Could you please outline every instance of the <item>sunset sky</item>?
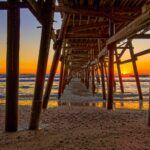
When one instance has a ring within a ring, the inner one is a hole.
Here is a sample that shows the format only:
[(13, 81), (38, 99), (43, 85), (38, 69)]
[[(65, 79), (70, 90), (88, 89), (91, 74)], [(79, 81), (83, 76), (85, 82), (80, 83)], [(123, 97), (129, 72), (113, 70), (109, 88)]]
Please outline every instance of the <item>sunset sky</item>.
[[(40, 39), (41, 28), (36, 28), (40, 25), (33, 15), (31, 14), (29, 10), (25, 9), (21, 9), (21, 17), (20, 42), (20, 73), (36, 73), (36, 69), (38, 56), (39, 49)], [(0, 11), (0, 73), (5, 73), (6, 71), (6, 52), (7, 40), (6, 42), (7, 34), (7, 12), (5, 11)], [(150, 62), (150, 54), (139, 57), (137, 62), (138, 68), (140, 74), (150, 74), (150, 66), (149, 68)], [(150, 48), (150, 40), (135, 40), (133, 42), (135, 50), (135, 54), (136, 53), (142, 50), (146, 50), (146, 49)], [(129, 64), (123, 65), (121, 67), (123, 75), (124, 74), (132, 74), (133, 72), (132, 66), (131, 63), (127, 63)], [(50, 49), (48, 66), (47, 69), (47, 73), (49, 73), (51, 62), (53, 55), (53, 41), (51, 41), (51, 45)], [(54, 23), (54, 29), (56, 29), (60, 28), (61, 20), (59, 14), (55, 14), (55, 19), (58, 23)], [(122, 60), (124, 60), (130, 58), (128, 51), (126, 51), (126, 53), (123, 58)], [(59, 68), (61, 67), (58, 67), (57, 73), (59, 73)]]

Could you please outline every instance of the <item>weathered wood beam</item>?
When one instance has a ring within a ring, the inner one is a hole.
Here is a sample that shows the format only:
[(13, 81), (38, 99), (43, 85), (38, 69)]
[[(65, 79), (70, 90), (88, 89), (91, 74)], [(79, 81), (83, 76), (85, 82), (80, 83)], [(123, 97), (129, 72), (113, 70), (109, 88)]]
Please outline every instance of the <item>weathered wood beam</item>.
[(86, 60), (90, 58), (88, 57), (79, 57), (81, 56), (77, 57), (72, 56), (67, 60)]
[[(107, 17), (112, 16), (112, 10), (108, 10), (107, 8), (107, 10), (104, 8), (100, 8), (99, 11), (91, 9), (85, 9), (73, 8), (65, 6), (61, 7), (59, 6), (55, 6), (55, 12), (62, 12), (66, 13), (79, 15), (86, 16), (102, 17)], [(127, 8), (123, 8), (119, 7), (118, 10), (116, 7), (114, 11), (115, 12), (114, 15), (118, 13), (118, 14), (122, 13), (126, 14), (131, 13), (138, 13), (142, 10), (139, 8), (133, 8), (135, 9)]]
[(99, 52), (98, 57), (99, 58), (100, 58), (105, 55), (107, 51), (107, 47), (106, 46)]
[(71, 59), (67, 61), (72, 62), (77, 62), (75, 63), (87, 62), (88, 60), (75, 59), (71, 60)]
[(97, 49), (97, 46), (92, 46), (88, 45), (90, 46), (82, 45), (84, 46), (77, 46), (65, 47), (66, 50), (73, 51), (79, 51), (82, 50), (80, 51), (85, 50)]
[(8, 0), (8, 2), (10, 6), (8, 10), (7, 19), (8, 20), (7, 25), (7, 64), (6, 83), (6, 106), (5, 125), (5, 130), (10, 132), (17, 131), (18, 125), (18, 93), (19, 75), (19, 50), (20, 32), (20, 12), (19, 7), (16, 7), (15, 3), (19, 1), (17, 0)]
[(22, 0), (25, 2), (32, 13), (41, 24), (43, 21), (42, 17), (43, 17), (42, 13), (42, 9), (38, 3), (34, 0)]
[(107, 41), (107, 45), (112, 44), (110, 43), (118, 42), (131, 36), (137, 32), (143, 29), (150, 24), (150, 10), (145, 13), (141, 15), (134, 20), (125, 27), (119, 31), (114, 35)]
[(148, 50), (145, 50), (141, 52), (134, 54), (135, 57), (137, 57), (148, 54), (150, 53), (150, 49), (146, 49)]
[[(115, 34), (109, 39), (108, 40), (106, 44), (108, 45), (113, 43), (114, 42), (118, 42), (132, 35), (133, 34), (134, 34), (140, 30), (142, 30), (145, 26), (146, 28), (147, 24), (150, 24), (150, 10), (148, 11), (144, 14), (141, 15), (125, 27)], [(108, 46), (104, 47), (100, 53), (98, 54), (98, 58), (99, 58), (106, 54), (107, 52), (107, 47)], [(125, 51), (125, 48), (122, 53), (122, 55)]]
[(150, 34), (137, 34), (133, 36), (132, 39), (150, 39)]
[[(6, 10), (10, 8), (11, 7), (9, 3), (10, 2), (0, 2), (0, 10)], [(16, 2), (15, 6), (16, 5), (18, 8), (27, 8), (27, 5), (23, 2), (19, 2), (20, 1)]]
[(82, 39), (91, 39), (89, 38), (93, 39), (91, 38), (98, 39), (107, 39), (110, 37), (106, 34), (101, 35), (99, 34), (68, 34), (64, 37), (67, 39), (73, 39), (71, 38), (75, 39), (73, 38)]
[[(121, 66), (123, 64), (129, 63), (133, 61), (132, 59), (126, 59), (128, 60), (120, 61)], [(137, 61), (137, 57), (134, 57), (134, 60)], [(115, 61), (115, 63), (116, 63), (116, 62)]]
[[(41, 5), (38, 4), (40, 3), (33, 1), (35, 0), (23, 0), (29, 9), (35, 17), (39, 22), (39, 23), (43, 24), (44, 18), (43, 19), (44, 14), (43, 13), (45, 12), (41, 6)], [(52, 30), (51, 40), (52, 38), (55, 43), (56, 40), (56, 36), (53, 29)], [(53, 21), (52, 19), (50, 23), (49, 21), (49, 24), (53, 23)], [(43, 4), (44, 6), (45, 1)], [(49, 11), (51, 11), (50, 9)]]
[(31, 115), (30, 120), (29, 129), (37, 129), (39, 128), (39, 124), (40, 116), (42, 105), (42, 98), (44, 86), (46, 70), (47, 66), (48, 57), (50, 45), (50, 41), (52, 29), (52, 25), (53, 15), (52, 8), (54, 4), (54, 0), (47, 0), (44, 5), (43, 19), (44, 17), (43, 23), (41, 37), (40, 48), (39, 53), (38, 64), (37, 68), (36, 79), (34, 93), (33, 101), (32, 106)]
[(120, 59), (123, 55), (125, 53), (126, 49), (129, 49), (128, 42), (126, 42), (126, 44), (119, 55), (118, 54), (118, 59)]
[(72, 33), (79, 32), (89, 30), (95, 29), (96, 28), (100, 28), (102, 26), (108, 26), (108, 21), (103, 21), (105, 22), (92, 23), (78, 26), (73, 27), (68, 31)]

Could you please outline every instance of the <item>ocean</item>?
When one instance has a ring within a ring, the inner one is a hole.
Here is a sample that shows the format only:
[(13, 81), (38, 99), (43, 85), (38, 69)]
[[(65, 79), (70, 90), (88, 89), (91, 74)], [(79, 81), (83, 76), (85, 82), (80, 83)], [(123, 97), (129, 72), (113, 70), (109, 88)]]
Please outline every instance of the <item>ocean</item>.
[[(120, 90), (118, 77), (115, 77), (116, 83), (116, 91), (114, 94), (115, 99), (124, 99), (124, 100), (128, 99), (132, 100), (133, 99), (137, 100), (138, 98), (138, 94), (136, 85), (134, 77), (123, 77), (123, 81), (125, 93), (123, 94), (121, 94)], [(34, 91), (35, 81), (35, 75), (33, 74), (21, 74), (19, 77), (19, 100), (32, 100)], [(141, 85), (143, 94), (143, 97), (145, 100), (148, 99), (149, 95), (150, 77), (150, 75), (146, 75), (144, 76), (140, 76)], [(6, 75), (4, 74), (0, 74), (0, 99), (5, 99), (6, 93)], [(59, 75), (56, 75), (55, 78), (53, 85), (51, 94), (49, 98), (51, 100), (57, 100), (57, 96), (59, 83)], [(101, 85), (96, 84), (96, 95), (100, 97), (100, 100), (102, 96), (101, 91)], [(45, 80), (45, 86), (48, 79), (48, 75), (46, 75)]]

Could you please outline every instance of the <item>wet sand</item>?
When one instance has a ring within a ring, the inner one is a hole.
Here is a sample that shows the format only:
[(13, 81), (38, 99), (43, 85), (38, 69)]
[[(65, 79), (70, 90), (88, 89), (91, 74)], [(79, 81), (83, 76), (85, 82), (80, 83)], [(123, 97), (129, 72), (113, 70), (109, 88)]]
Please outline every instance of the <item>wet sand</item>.
[(4, 111), (3, 106), (0, 106), (0, 112), (1, 116), (0, 125), (1, 128), (0, 133), (0, 149), (3, 150), (7, 149), (12, 150), (32, 150), (36, 149), (51, 150), (76, 150), (80, 149), (82, 150), (86, 149), (93, 150), (107, 149), (122, 150), (150, 149), (150, 128), (146, 124), (146, 111), (119, 110), (108, 111), (104, 109), (100, 109), (95, 107), (72, 107), (64, 106), (47, 110), (42, 112), (41, 119), (41, 129), (37, 131), (31, 131), (27, 130), (29, 119), (30, 111), (30, 107), (26, 107), (24, 106), (19, 108), (19, 128), (21, 131), (14, 133), (4, 133)]

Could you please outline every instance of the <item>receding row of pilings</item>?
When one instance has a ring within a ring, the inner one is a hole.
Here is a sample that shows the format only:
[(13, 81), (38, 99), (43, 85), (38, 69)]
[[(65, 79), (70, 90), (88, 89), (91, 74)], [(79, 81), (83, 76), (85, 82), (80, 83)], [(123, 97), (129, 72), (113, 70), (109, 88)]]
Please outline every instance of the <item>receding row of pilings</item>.
[[(82, 82), (84, 83), (88, 90), (89, 88), (89, 82), (91, 79), (91, 87), (93, 95), (94, 95), (95, 91), (95, 78), (97, 81), (97, 83), (100, 83), (100, 79), (97, 77), (101, 76), (101, 84), (103, 100), (108, 100), (108, 106), (107, 104), (108, 109), (112, 109), (113, 107), (113, 92), (116, 91), (116, 84), (114, 76), (114, 64), (116, 64), (118, 72), (118, 76), (119, 80), (121, 93), (124, 93), (124, 87), (121, 73), (121, 69), (120, 67), (121, 63), (130, 62), (132, 63), (134, 75), (137, 87), (138, 94), (139, 96), (139, 100), (143, 100), (143, 97), (140, 82), (137, 68), (135, 55), (133, 49), (132, 41), (133, 40), (129, 39), (124, 43), (126, 43), (124, 49), (128, 49), (130, 53), (131, 59), (121, 62), (120, 59), (120, 57), (117, 52), (117, 48), (116, 48), (115, 44), (110, 45), (108, 48), (109, 55), (108, 68), (107, 67), (106, 62), (104, 58), (106, 56), (102, 56), (98, 61), (98, 64), (91, 65), (87, 66), (88, 67), (81, 71), (80, 72), (79, 78), (80, 77)], [(108, 97), (106, 97), (106, 87), (107, 85), (107, 89)], [(97, 69), (98, 67), (100, 71), (100, 75), (98, 74)], [(116, 61), (114, 61), (114, 56), (116, 57)], [(108, 69), (108, 74), (107, 72)], [(122, 50), (124, 51), (126, 50)], [(105, 83), (106, 81), (106, 85)]]
[[(97, 66), (98, 66), (101, 73), (101, 84), (103, 99), (108, 101), (107, 106), (108, 109), (112, 109), (113, 107), (113, 93), (116, 89), (116, 84), (114, 76), (114, 64), (116, 63), (117, 68), (118, 72), (118, 76), (119, 80), (121, 93), (124, 93), (124, 89), (123, 82), (122, 78), (120, 65), (126, 63), (131, 62), (133, 67), (133, 70), (137, 87), (139, 98), (139, 100), (143, 100), (143, 97), (140, 82), (137, 67), (136, 62), (137, 58), (136, 58), (133, 50), (132, 39), (128, 39), (125, 43), (126, 43), (125, 46), (120, 55), (118, 55), (117, 50), (116, 44), (114, 43), (108, 46), (108, 59), (109, 57), (108, 64), (108, 74), (107, 72), (106, 65), (106, 61), (104, 60), (104, 56), (103, 56), (98, 60), (98, 64), (91, 65), (81, 71), (80, 75), (81, 79), (82, 82), (85, 83), (86, 87), (89, 88), (89, 81), (91, 77), (91, 84), (93, 96), (95, 92), (95, 77), (96, 77), (98, 83), (100, 82), (98, 78), (97, 78), (99, 75), (97, 77)], [(126, 49), (129, 49), (131, 59), (121, 62), (120, 59), (121, 55), (122, 56)], [(112, 30), (110, 30), (110, 35), (113, 35), (113, 28), (114, 30), (113, 24), (110, 24), (110, 28), (112, 28)], [(107, 98), (106, 96), (106, 89), (105, 80), (106, 79), (107, 86), (108, 92), (107, 90), (108, 96)], [(91, 50), (92, 51), (91, 56), (92, 60), (93, 58), (93, 51)], [(116, 59), (115, 63), (114, 61), (114, 54), (116, 58)], [(148, 53), (146, 51), (141, 54)], [(96, 70), (94, 68), (95, 66)], [(90, 75), (91, 73), (91, 76)]]
[[(52, 33), (53, 13), (52, 8), (54, 4), (54, 0), (47, 0), (43, 6), (42, 13), (41, 18), (42, 16), (42, 30), (38, 61), (36, 77), (35, 88), (30, 120), (29, 129), (38, 129), (39, 126), (40, 114), (43, 106), (44, 110), (47, 107), (48, 101), (52, 86), (58, 63), (61, 51), (61, 48), (64, 41), (64, 36), (67, 29), (66, 25), (69, 19), (69, 15), (65, 15), (63, 20), (62, 27), (60, 31), (54, 47), (55, 48), (55, 52), (50, 73), (50, 78), (49, 78), (45, 93), (43, 99), (43, 93), (45, 78), (49, 50)], [(5, 127), (6, 131), (16, 131), (18, 124), (18, 86), (19, 80), (18, 82), (19, 70), (19, 51), (20, 29), (20, 11), (18, 7), (16, 7), (15, 2), (19, 2), (19, 0), (7, 0), (10, 4), (8, 9), (7, 42), (7, 72), (6, 95), (6, 120)], [(119, 74), (119, 79), (121, 84), (120, 84), (122, 92), (124, 92), (123, 85), (121, 77), (121, 73), (119, 61), (119, 57), (117, 57), (117, 52), (115, 51), (116, 47), (116, 43), (111, 43), (113, 44), (107, 46), (109, 59), (108, 66), (108, 78), (106, 71), (106, 64), (104, 58), (100, 58), (97, 68), (99, 67), (101, 72), (101, 78), (103, 95), (103, 99), (106, 99), (105, 74), (107, 78), (108, 98), (108, 106), (107, 104), (108, 109), (113, 109), (113, 99), (114, 77), (114, 51), (116, 55), (116, 61)], [(68, 64), (69, 62), (62, 57), (61, 64), (61, 75), (59, 85), (59, 93), (58, 97), (60, 98), (64, 90), (66, 84), (71, 78), (71, 70), (69, 70)], [(140, 99), (142, 99), (142, 95), (136, 63), (136, 60), (134, 56), (131, 40), (129, 40), (128, 45), (130, 48), (130, 53), (137, 85)], [(92, 76), (92, 91), (94, 96), (95, 90), (95, 75), (97, 74), (93, 65), (91, 74)], [(87, 68), (83, 76), (85, 76), (84, 81), (86, 84), (87, 88), (89, 88), (89, 80), (90, 72)], [(110, 20), (110, 38), (114, 33), (114, 25)], [(94, 59), (93, 51), (91, 54), (91, 59)]]
[[(116, 47), (115, 46), (116, 44), (114, 43), (108, 46), (108, 54), (109, 60), (108, 65), (109, 63), (108, 70), (108, 76), (107, 80), (108, 86), (107, 84), (108, 92), (108, 96), (107, 101), (108, 101), (107, 107), (108, 109), (112, 109), (113, 107), (113, 98), (114, 82), (114, 52)], [(106, 91), (105, 84), (104, 67), (104, 58), (102, 57), (99, 61), (99, 62), (98, 66), (101, 72), (102, 91), (103, 95), (103, 99), (105, 99), (106, 101)], [(94, 65), (92, 65), (91, 68), (92, 88), (92, 92), (94, 96), (95, 93), (95, 74), (98, 74), (95, 72)], [(113, 36), (114, 32), (115, 32), (114, 29), (115, 29), (114, 26), (113, 21), (112, 23), (110, 19), (109, 29), (109, 33), (110, 37)], [(87, 87), (89, 87), (89, 80), (89, 76), (87, 76), (87, 75), (83, 77), (83, 75), (87, 74), (88, 73), (83, 73), (85, 74), (81, 75), (82, 79), (81, 80), (87, 85), (88, 85)], [(91, 50), (91, 60), (94, 60), (94, 52), (95, 51)], [(107, 77), (106, 69), (105, 67), (105, 72)], [(88, 71), (85, 72), (89, 72), (89, 68)], [(106, 65), (105, 66), (106, 68)]]

